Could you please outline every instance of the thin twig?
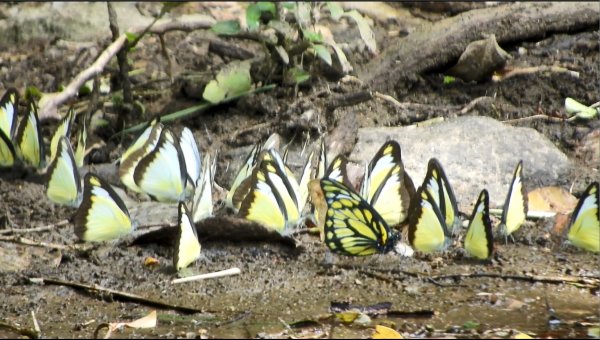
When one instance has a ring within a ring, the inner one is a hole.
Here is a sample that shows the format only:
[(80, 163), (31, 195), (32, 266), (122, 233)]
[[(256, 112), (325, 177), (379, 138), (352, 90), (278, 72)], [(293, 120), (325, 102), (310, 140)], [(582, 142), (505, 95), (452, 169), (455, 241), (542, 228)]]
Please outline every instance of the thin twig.
[(212, 278), (217, 278), (227, 276), (237, 275), (241, 273), (240, 269), (236, 267), (225, 270), (204, 274), (197, 275), (178, 279), (172, 280), (171, 283), (174, 284), (186, 282), (195, 281)]
[(565, 119), (557, 117), (553, 117), (543, 114), (538, 114), (536, 115), (508, 120), (503, 121), (503, 123), (511, 124), (521, 122), (537, 120), (545, 120), (547, 121), (561, 123), (565, 121)]
[(168, 73), (170, 83), (172, 84), (174, 83), (173, 68), (172, 58), (168, 52), (164, 38), (164, 34), (160, 34), (158, 35), (161, 47), (161, 51), (163, 55), (167, 62), (167, 75)]
[(55, 229), (56, 227), (63, 226), (69, 224), (69, 220), (61, 220), (61, 221), (48, 225), (41, 227), (35, 228), (15, 229), (13, 228), (4, 230), (0, 230), (0, 235), (5, 234), (18, 234), (36, 232), (46, 231)]
[(92, 285), (56, 279), (46, 278), (31, 278), (28, 280), (32, 283), (38, 283), (52, 285), (64, 286), (96, 293), (108, 294), (116, 300), (130, 302), (138, 303), (142, 305), (150, 306), (163, 309), (173, 310), (184, 313), (206, 313), (203, 310), (195, 308), (175, 305), (160, 301), (150, 299), (134, 294), (107, 288), (97, 285)]
[(541, 66), (518, 68), (513, 69), (502, 75), (495, 76), (491, 77), (494, 82), (498, 82), (506, 80), (510, 78), (518, 75), (531, 74), (540, 72), (561, 73), (566, 73), (570, 75), (575, 78), (579, 78), (579, 72), (570, 70), (566, 68), (554, 65), (550, 66), (543, 65)]
[(82, 247), (75, 245), (65, 245), (50, 243), (33, 241), (26, 238), (14, 235), (16, 236), (6, 236), (0, 237), (0, 241), (9, 242), (30, 246), (42, 247), (52, 249), (66, 250), (73, 249), (78, 249)]
[(4, 329), (32, 339), (38, 339), (39, 337), (39, 333), (38, 333), (34, 330), (19, 327), (15, 325), (10, 324), (6, 322), (0, 321), (0, 329)]
[(34, 324), (34, 329), (35, 331), (38, 335), (41, 334), (41, 330), (40, 329), (39, 324), (35, 315), (35, 313), (33, 310), (31, 311), (33, 326)]
[[(126, 34), (121, 34), (121, 36), (108, 46), (98, 57), (94, 63), (82, 71), (60, 92), (45, 94), (39, 102), (39, 118), (42, 120), (49, 117), (59, 118), (57, 112), (57, 107), (63, 104), (70, 99), (76, 96), (80, 88), (85, 82), (103, 71), (104, 68), (112, 58), (123, 46), (127, 38)], [(166, 20), (157, 22), (148, 32), (158, 34), (176, 30), (187, 32), (200, 29), (209, 29), (214, 23), (214, 19), (206, 17), (200, 19), (188, 20)], [(147, 29), (147, 25), (130, 28), (127, 31), (137, 35)]]

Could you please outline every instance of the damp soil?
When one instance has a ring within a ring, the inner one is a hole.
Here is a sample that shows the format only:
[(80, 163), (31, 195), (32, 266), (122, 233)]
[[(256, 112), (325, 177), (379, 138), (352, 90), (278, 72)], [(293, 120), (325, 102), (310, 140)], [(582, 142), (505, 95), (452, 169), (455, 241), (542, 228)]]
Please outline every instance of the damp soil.
[[(436, 256), (401, 257), (393, 253), (362, 258), (331, 255), (315, 235), (298, 234), (295, 247), (277, 242), (233, 242), (222, 239), (201, 239), (202, 258), (190, 267), (192, 272), (203, 273), (238, 267), (241, 275), (188, 283), (170, 284), (176, 276), (171, 269), (172, 248), (164, 242), (131, 245), (131, 239), (95, 245), (84, 250), (60, 250), (0, 241), (0, 260), (6, 270), (0, 274), (0, 320), (32, 330), (32, 311), (44, 337), (90, 338), (100, 323), (139, 319), (157, 307), (121, 300), (111, 295), (62, 286), (31, 283), (31, 278), (50, 278), (95, 285), (204, 311), (190, 314), (158, 308), (158, 327), (150, 329), (125, 329), (116, 335), (129, 338), (218, 337), (371, 337), (375, 323), (390, 325), (404, 333), (423, 336), (448, 335), (464, 338), (511, 336), (511, 330), (534, 333), (539, 337), (586, 337), (589, 324), (598, 324), (600, 303), (598, 286), (508, 278), (512, 276), (562, 277), (566, 276), (599, 277), (598, 256), (566, 246), (549, 236), (547, 222), (539, 220), (518, 231), (514, 242), (497, 242), (499, 257), (490, 264), (464, 260), (458, 249)], [(220, 150), (215, 182), (227, 189), (233, 176), (230, 160), (243, 157), (249, 146), (277, 132), (298, 151), (309, 135), (312, 143), (319, 134), (333, 131), (351, 115), (359, 128), (405, 124), (403, 113), (390, 103), (374, 99), (354, 105), (330, 109), (327, 105), (336, 96), (365, 90), (364, 86), (354, 82), (334, 82), (321, 78), (299, 88), (280, 86), (276, 89), (212, 109), (193, 118), (175, 123), (193, 128), (203, 151)], [(532, 73), (497, 82), (443, 84), (443, 70), (421, 75), (396, 94), (398, 101), (427, 104), (413, 109), (415, 116), (432, 117), (431, 107), (461, 108), (480, 96), (494, 97), (493, 105), (477, 105), (467, 114), (491, 116), (500, 120), (523, 118), (537, 114), (560, 116), (565, 96), (575, 97), (586, 103), (596, 102), (600, 88), (598, 30), (556, 35), (503, 47), (515, 58), (513, 65), (533, 66), (560, 63), (580, 72), (578, 80), (563, 73)], [(1, 170), (0, 175), (0, 229), (41, 227), (69, 218), (75, 210), (52, 204), (45, 196), (43, 176)], [(55, 47), (56, 41), (41, 41), (31, 46), (7, 46), (2, 53), (15, 56), (10, 68), (1, 76), (4, 87), (34, 85), (44, 92), (55, 91), (58, 85), (68, 83), (86, 64), (82, 60), (69, 64), (68, 50)], [(518, 123), (539, 130), (577, 164), (572, 173), (583, 184), (597, 179), (589, 170), (589, 158), (576, 151), (586, 135), (599, 127), (598, 120), (577, 125), (542, 119)], [(167, 44), (177, 62), (177, 71), (204, 72), (218, 67), (230, 59), (207, 52), (207, 32), (169, 33)], [(160, 82), (138, 98), (145, 107), (147, 116), (127, 118), (127, 126), (198, 103), (185, 94), (185, 79), (172, 85)], [(363, 306), (389, 301), (397, 314), (374, 316), (371, 324), (344, 324), (330, 315), (331, 302), (348, 302)], [(166, 63), (160, 56), (160, 42), (149, 36), (129, 57), (146, 70), (146, 78), (164, 77)], [(87, 144), (102, 143), (90, 156), (91, 168), (117, 160), (124, 146), (109, 137), (114, 131), (97, 131)], [(22, 234), (31, 241), (65, 245), (77, 243), (71, 224), (43, 232)], [(319, 114), (318, 123), (304, 124), (298, 117), (312, 109)], [(499, 277), (444, 278), (439, 275), (494, 273)], [(262, 53), (257, 43), (228, 40), (258, 54)], [(364, 51), (349, 55), (350, 63), (366, 63), (369, 59)], [(376, 30), (378, 42), (395, 27), (390, 22)], [(57, 123), (47, 120), (42, 127), (47, 139)], [(0, 328), (0, 337), (15, 336), (13, 332)], [(148, 256), (158, 260), (158, 265), (144, 265)], [(115, 114), (109, 104), (103, 106), (109, 117)], [(126, 147), (133, 137), (127, 137), (122, 142)], [(518, 53), (520, 47), (528, 50), (526, 54)], [(555, 316), (561, 323), (549, 323)]]

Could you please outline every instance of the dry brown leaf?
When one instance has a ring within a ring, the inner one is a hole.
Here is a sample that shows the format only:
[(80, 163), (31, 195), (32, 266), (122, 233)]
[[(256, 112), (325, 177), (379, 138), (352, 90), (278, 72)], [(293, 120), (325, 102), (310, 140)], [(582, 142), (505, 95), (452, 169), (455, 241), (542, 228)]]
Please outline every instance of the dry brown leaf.
[(547, 211), (565, 214), (570, 213), (575, 207), (577, 203), (577, 199), (566, 190), (560, 187), (552, 186), (535, 189), (528, 194), (528, 209), (538, 211)]
[(137, 329), (144, 328), (152, 328), (156, 327), (157, 321), (157, 314), (155, 310), (147, 315), (139, 319), (129, 322), (116, 322), (108, 324), (108, 331), (104, 338), (105, 339), (109, 339), (112, 333), (121, 328), (125, 327)]

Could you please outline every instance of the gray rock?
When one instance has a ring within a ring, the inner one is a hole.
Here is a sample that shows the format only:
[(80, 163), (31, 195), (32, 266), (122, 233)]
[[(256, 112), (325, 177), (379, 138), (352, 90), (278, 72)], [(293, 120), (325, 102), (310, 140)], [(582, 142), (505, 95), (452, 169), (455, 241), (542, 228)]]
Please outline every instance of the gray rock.
[(523, 173), (526, 189), (549, 185), (555, 185), (570, 174), (571, 164), (568, 158), (541, 134), (530, 128), (511, 127), (488, 117), (465, 116), (432, 125), (420, 126), (365, 128), (359, 129), (358, 141), (349, 159), (360, 164), (368, 162), (387, 139), (395, 139), (401, 145), (403, 162), (416, 187), (420, 186), (426, 173), (428, 160), (434, 156), (440, 161), (452, 186), (461, 211), (470, 214), (473, 205), (480, 191), (485, 188), (490, 192), (490, 207), (499, 207), (503, 204), (516, 165), (521, 158), (524, 162)]

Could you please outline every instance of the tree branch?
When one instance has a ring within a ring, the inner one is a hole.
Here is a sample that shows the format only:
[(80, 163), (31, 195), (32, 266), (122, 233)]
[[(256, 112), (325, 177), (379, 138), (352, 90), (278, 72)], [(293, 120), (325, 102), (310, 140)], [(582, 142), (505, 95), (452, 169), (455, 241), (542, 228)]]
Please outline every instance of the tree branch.
[[(49, 93), (43, 95), (39, 103), (39, 119), (43, 120), (50, 117), (58, 118), (57, 107), (63, 104), (71, 98), (76, 96), (81, 86), (88, 80), (101, 73), (108, 63), (124, 45), (127, 38), (125, 34), (122, 34), (101, 53), (93, 64), (79, 73), (61, 92)], [(175, 30), (188, 32), (200, 29), (209, 29), (215, 23), (214, 19), (203, 16), (188, 16), (188, 18), (184, 17), (178, 19), (158, 21), (153, 27), (149, 29), (149, 33), (161, 34)], [(145, 30), (147, 26), (132, 27), (126, 31), (135, 34), (139, 34)]]

